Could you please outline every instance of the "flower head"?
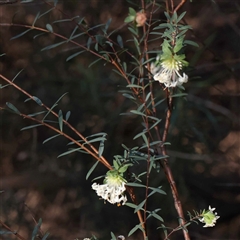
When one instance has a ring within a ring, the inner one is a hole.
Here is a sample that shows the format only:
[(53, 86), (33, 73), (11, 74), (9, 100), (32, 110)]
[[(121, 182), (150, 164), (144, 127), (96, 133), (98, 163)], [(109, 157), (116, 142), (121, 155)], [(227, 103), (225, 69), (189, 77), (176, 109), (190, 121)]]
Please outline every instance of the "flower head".
[(183, 67), (184, 66), (188, 63), (184, 60), (186, 55), (182, 54), (178, 54), (178, 51), (180, 51), (182, 47), (182, 40), (180, 39), (177, 43), (178, 48), (176, 49), (175, 47), (171, 46), (167, 40), (164, 40), (163, 44), (162, 45), (162, 54), (158, 56), (157, 55), (156, 61), (155, 63), (151, 63), (151, 72), (153, 75), (154, 80), (164, 84), (167, 87), (174, 87), (179, 86), (188, 81), (188, 76), (184, 73), (181, 75), (180, 73)]
[(217, 212), (214, 213), (215, 208), (211, 208), (211, 206), (209, 206), (209, 210), (203, 210), (202, 214), (201, 215), (202, 218), (199, 219), (200, 223), (201, 222), (206, 224), (202, 227), (211, 227), (215, 226), (216, 222), (216, 220), (220, 218), (220, 216), (217, 216)]
[(127, 199), (126, 195), (124, 195), (124, 193), (126, 189), (125, 184), (126, 184), (126, 180), (115, 170), (111, 170), (109, 171), (108, 171), (104, 180), (104, 182), (102, 185), (95, 183), (92, 184), (92, 189), (96, 191), (97, 195), (101, 197), (105, 200), (106, 200), (112, 204), (113, 204), (117, 203), (118, 205), (122, 204), (123, 205), (126, 203)]

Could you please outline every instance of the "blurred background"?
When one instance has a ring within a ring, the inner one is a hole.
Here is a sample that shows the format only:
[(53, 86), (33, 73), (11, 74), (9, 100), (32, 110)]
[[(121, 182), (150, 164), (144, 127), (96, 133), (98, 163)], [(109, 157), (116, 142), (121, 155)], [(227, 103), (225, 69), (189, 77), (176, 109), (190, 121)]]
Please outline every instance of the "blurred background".
[[(185, 212), (195, 210), (206, 209), (209, 205), (215, 207), (220, 218), (214, 228), (203, 228), (201, 224), (192, 224), (189, 228), (191, 239), (240, 239), (240, 124), (239, 117), (240, 95), (240, 1), (214, 0), (204, 1), (187, 1), (179, 12), (187, 11), (185, 21), (193, 27), (186, 38), (197, 42), (200, 48), (188, 47), (186, 53), (190, 66), (187, 70), (189, 81), (185, 86), (188, 95), (186, 99), (177, 99), (175, 103), (168, 140), (172, 144), (168, 148), (170, 162)], [(44, 140), (55, 134), (44, 126), (24, 131), (19, 130), (33, 123), (7, 111), (0, 110), (0, 192), (0, 219), (9, 226), (27, 239), (30, 239), (36, 222), (42, 217), (43, 223), (40, 230), (51, 233), (48, 239), (80, 239), (94, 235), (100, 239), (110, 239), (110, 232), (126, 236), (131, 228), (138, 224), (137, 216), (132, 213), (132, 209), (124, 206), (120, 208), (103, 202), (91, 189), (92, 178), (105, 174), (106, 168), (99, 165), (88, 181), (85, 175), (95, 162), (90, 156), (79, 153), (74, 153), (61, 158), (56, 157), (68, 149), (67, 140), (61, 137), (43, 144)], [(97, 59), (86, 52), (66, 62), (69, 56), (81, 49), (69, 43), (46, 51), (40, 49), (61, 40), (50, 34), (34, 37), (40, 33), (34, 30), (17, 39), (9, 40), (27, 29), (17, 26), (0, 26), (0, 54), (7, 54), (0, 58), (0, 70), (2, 75), (12, 80), (21, 69), (25, 69), (16, 77), (15, 83), (51, 107), (63, 93), (68, 92), (59, 103), (57, 108), (64, 112), (71, 111), (69, 122), (85, 136), (100, 132), (106, 132), (108, 140), (105, 144), (104, 156), (111, 161), (116, 154), (123, 154), (122, 143), (131, 148), (138, 144), (132, 137), (141, 130), (139, 118), (119, 115), (135, 106), (118, 91), (126, 84), (123, 78), (113, 72), (111, 66), (100, 62), (88, 68), (89, 64)], [(54, 20), (70, 19), (76, 16), (84, 17), (89, 27), (112, 20), (109, 30), (120, 29), (111, 37), (115, 40), (120, 33), (125, 43), (131, 37), (123, 22), (128, 13), (128, 7), (133, 7), (137, 12), (140, 1), (135, 6), (124, 0), (91, 0), (85, 1), (69, 0), (59, 2), (56, 9), (44, 15), (37, 21), (36, 26), (45, 28), (47, 23), (51, 24), (55, 32), (69, 37), (75, 27), (74, 22), (70, 21), (52, 24)], [(38, 12), (43, 13), (52, 7), (40, 0), (23, 4), (17, 3), (0, 5), (0, 23), (32, 24)], [(157, 195), (149, 200), (150, 209), (161, 208), (160, 215), (164, 218), (166, 226), (177, 227), (177, 218), (170, 190), (163, 173), (161, 172), (152, 179), (152, 184), (156, 186), (162, 185), (168, 196)], [(11, 102), (22, 112), (28, 114), (43, 110), (34, 102), (23, 103), (27, 97), (12, 87), (7, 87), (0, 90), (0, 106), (4, 107), (6, 102)], [(149, 239), (163, 239), (162, 230), (155, 230), (160, 226), (161, 222), (149, 221)], [(162, 7), (155, 11), (153, 18), (165, 21), (163, 0)], [(150, 49), (155, 50), (160, 49), (161, 40), (150, 43)], [(142, 239), (141, 233), (137, 232), (127, 239)], [(183, 239), (181, 232), (176, 232), (171, 239)], [(164, 102), (159, 107), (158, 112), (167, 110)], [(76, 40), (86, 45), (87, 36)], [(1, 239), (17, 239), (12, 235), (5, 235)], [(5, 84), (1, 78), (0, 83)]]

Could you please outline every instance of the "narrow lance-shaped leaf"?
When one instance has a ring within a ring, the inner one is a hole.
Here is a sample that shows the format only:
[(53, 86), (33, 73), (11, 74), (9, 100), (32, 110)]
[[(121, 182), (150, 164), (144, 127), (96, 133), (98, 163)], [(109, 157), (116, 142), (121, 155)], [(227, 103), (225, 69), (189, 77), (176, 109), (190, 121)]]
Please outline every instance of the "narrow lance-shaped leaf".
[(39, 230), (42, 223), (42, 219), (40, 218), (38, 223), (34, 228), (33, 232), (32, 233), (32, 238), (30, 239), (34, 240), (37, 235)]
[(42, 111), (40, 112), (29, 114), (26, 116), (33, 117), (40, 115), (44, 113), (46, 113), (46, 111)]
[(112, 233), (114, 232), (111, 232), (111, 240), (117, 240), (116, 236)]
[(71, 113), (69, 110), (66, 114), (65, 119), (67, 122), (69, 118)]
[(67, 61), (68, 61), (77, 56), (86, 51), (87, 50), (83, 50), (81, 51), (80, 51), (69, 56), (66, 60)]
[(104, 150), (104, 141), (101, 141), (99, 145), (98, 153), (99, 157), (101, 157)]
[(47, 237), (51, 234), (47, 232), (47, 234), (46, 232), (42, 238), (42, 240), (46, 240), (47, 238)]
[(129, 94), (125, 93), (122, 95), (127, 98), (132, 100), (136, 100), (136, 98)]
[(57, 106), (57, 104), (67, 93), (68, 92), (65, 93), (55, 102), (51, 108), (50, 110), (49, 108), (49, 110), (45, 116), (44, 117), (42, 121), (44, 121), (48, 115), (53, 109), (53, 108)]
[(92, 38), (90, 37), (89, 36), (87, 43), (87, 48), (90, 49), (90, 46), (92, 42)]
[(70, 22), (77, 18), (79, 18), (78, 14), (77, 16), (74, 17), (70, 19), (65, 19), (57, 20), (53, 22), (52, 23), (52, 24), (64, 22)]
[(117, 41), (120, 47), (123, 48), (123, 41), (121, 36), (119, 34), (117, 37)]
[(63, 126), (63, 115), (61, 110), (59, 110), (58, 117), (59, 127), (61, 132), (62, 132)]
[(89, 68), (96, 63), (102, 60), (103, 59), (99, 58), (98, 59), (92, 62), (88, 67)]
[(72, 32), (70, 37), (69, 38), (70, 41), (74, 35), (76, 31), (79, 27), (80, 24), (81, 26), (83, 19), (84, 21), (84, 17), (81, 19), (80, 20), (77, 25)]
[(36, 125), (32, 125), (22, 128), (21, 131), (30, 129), (44, 125), (42, 124), (34, 124)]
[(87, 180), (96, 167), (98, 165), (99, 161), (96, 161), (92, 167), (91, 167), (86, 176), (86, 180)]
[(13, 111), (15, 113), (20, 115), (21, 114), (19, 110), (12, 104), (10, 102), (6, 102), (7, 107)]
[(49, 138), (47, 138), (47, 139), (43, 141), (43, 145), (44, 144), (49, 141), (59, 136), (61, 136), (61, 134), (58, 134), (53, 136)]
[(51, 25), (50, 24), (46, 24), (46, 27), (49, 32), (53, 33), (53, 29)]
[(32, 24), (33, 28), (35, 25), (35, 24), (39, 17), (40, 13), (41, 12), (38, 12)]
[(139, 55), (141, 55), (141, 52), (139, 47), (139, 43), (136, 37), (134, 37), (134, 42)]
[(52, 11), (52, 10), (56, 8), (54, 7), (50, 9), (40, 15), (39, 18), (40, 18), (45, 15)]
[(104, 29), (104, 33), (106, 34), (109, 27), (112, 21), (111, 17), (107, 22)]
[(28, 32), (32, 30), (33, 29), (29, 29), (15, 36), (10, 39), (11, 40), (18, 38), (22, 36)]
[(38, 98), (35, 96), (33, 96), (33, 100), (39, 105), (42, 106), (42, 101)]
[(139, 229), (141, 229), (141, 224), (136, 225), (134, 228), (132, 228), (128, 234), (128, 236), (130, 236)]
[(82, 149), (80, 148), (74, 148), (76, 149), (72, 149), (61, 154), (56, 158), (58, 158), (69, 154), (74, 152), (79, 151)]
[(67, 40), (57, 43), (47, 46), (40, 50), (43, 51), (55, 48), (67, 42), (65, 41)]

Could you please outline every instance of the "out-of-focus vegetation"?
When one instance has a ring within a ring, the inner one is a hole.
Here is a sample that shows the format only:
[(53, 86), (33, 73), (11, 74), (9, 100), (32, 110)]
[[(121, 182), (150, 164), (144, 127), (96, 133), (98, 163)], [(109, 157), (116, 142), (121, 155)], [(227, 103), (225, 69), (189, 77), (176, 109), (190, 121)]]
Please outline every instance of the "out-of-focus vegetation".
[[(177, 101), (171, 122), (170, 133), (168, 137), (170, 162), (179, 190), (184, 210), (201, 209), (206, 208), (208, 204), (215, 207), (221, 217), (215, 228), (205, 229), (197, 225), (190, 225), (192, 239), (240, 239), (240, 125), (239, 115), (240, 95), (240, 16), (240, 6), (238, 1), (194, 1), (185, 3), (180, 11), (187, 11), (185, 21), (193, 27), (188, 36), (198, 43), (200, 47), (186, 49), (187, 57), (191, 64), (189, 71), (189, 81), (186, 85), (187, 98)], [(54, 133), (43, 127), (20, 132), (21, 128), (32, 123), (6, 111), (1, 111), (0, 126), (0, 190), (4, 191), (0, 196), (0, 219), (29, 239), (35, 224), (33, 219), (43, 218), (42, 230), (51, 232), (49, 239), (70, 239), (87, 237), (93, 234), (102, 239), (110, 237), (110, 231), (124, 235), (137, 223), (137, 217), (131, 214), (132, 210), (126, 207), (117, 208), (98, 200), (91, 188), (91, 180), (85, 180), (87, 172), (94, 162), (91, 157), (77, 153), (60, 158), (56, 157), (66, 149), (67, 139), (58, 138), (43, 145), (42, 142)], [(7, 53), (0, 58), (0, 72), (11, 79), (22, 69), (25, 69), (15, 80), (19, 86), (43, 100), (46, 105), (51, 106), (63, 93), (68, 92), (58, 105), (64, 111), (71, 111), (70, 123), (86, 136), (98, 132), (108, 132), (104, 155), (108, 158), (122, 152), (122, 143), (129, 147), (137, 145), (132, 139), (138, 130), (136, 126), (141, 124), (137, 118), (121, 116), (121, 112), (131, 109), (131, 102), (118, 92), (125, 83), (123, 79), (112, 71), (110, 66), (100, 62), (89, 69), (88, 67), (95, 57), (89, 54), (83, 54), (69, 61), (65, 60), (76, 50), (76, 46), (69, 44), (45, 51), (40, 50), (46, 46), (59, 41), (52, 34), (33, 38), (38, 32), (32, 32), (10, 42), (10, 38), (24, 31), (19, 27), (6, 27), (0, 26), (0, 54)], [(77, 15), (85, 18), (89, 26), (105, 23), (112, 17), (111, 30), (122, 26), (130, 5), (127, 1), (94, 1), (69, 1), (61, 1), (57, 6), (71, 18)], [(12, 23), (31, 24), (39, 11), (44, 12), (50, 8), (43, 0), (22, 4), (0, 5), (0, 23)], [(38, 106), (33, 103), (24, 104), (25, 96), (10, 86), (0, 90), (0, 107), (4, 106), (8, 100), (21, 110), (29, 113), (37, 111)], [(159, 201), (167, 225), (173, 226), (172, 219), (176, 217), (175, 209), (166, 208), (172, 200), (170, 191), (167, 197), (155, 198), (151, 201)], [(67, 17), (57, 10), (53, 10), (38, 21), (37, 25), (42, 27), (55, 20)], [(75, 26), (73, 22), (54, 25), (54, 31), (66, 36), (70, 35)], [(150, 229), (152, 239), (156, 239), (160, 236), (154, 221)], [(126, 41), (128, 37), (127, 26), (121, 28), (113, 38), (120, 32)], [(154, 12), (154, 18), (162, 19), (164, 9)], [(170, 189), (163, 175), (161, 184), (167, 193)], [(94, 175), (98, 176), (105, 173), (106, 169), (99, 167)], [(149, 46), (153, 49), (158, 49), (160, 44)], [(14, 239), (10, 234), (6, 239)], [(177, 235), (171, 239), (179, 239)]]

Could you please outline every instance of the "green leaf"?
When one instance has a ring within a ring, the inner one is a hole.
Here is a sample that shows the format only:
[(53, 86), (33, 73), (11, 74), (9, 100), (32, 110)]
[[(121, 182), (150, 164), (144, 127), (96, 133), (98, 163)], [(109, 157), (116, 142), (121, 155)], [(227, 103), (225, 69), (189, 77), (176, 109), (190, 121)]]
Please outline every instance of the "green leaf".
[(139, 47), (139, 43), (136, 37), (134, 37), (134, 42), (139, 55), (141, 55), (141, 52)]
[(69, 118), (71, 113), (69, 110), (66, 114), (65, 119), (67, 122)]
[(87, 137), (88, 138), (99, 136), (103, 136), (103, 137), (107, 135), (105, 132), (98, 132), (100, 133), (93, 134)]
[(21, 70), (16, 74), (12, 80), (13, 83), (14, 81), (24, 69)]
[(136, 12), (133, 8), (129, 7), (129, 15), (136, 16)]
[(80, 51), (69, 56), (66, 60), (67, 61), (68, 61), (77, 56), (86, 51), (87, 50), (83, 50), (81, 51)]
[[(41, 14), (38, 18), (40, 18), (50, 12), (56, 8), (54, 7)], [(33, 25), (34, 27), (35, 22)]]
[(123, 44), (123, 40), (121, 36), (119, 34), (117, 37), (117, 41), (120, 47), (123, 48), (124, 47)]
[(185, 16), (186, 12), (186, 10), (184, 13), (183, 11), (177, 19), (177, 23)]
[(154, 123), (149, 129), (150, 130), (154, 128), (156, 126), (161, 122), (161, 119), (160, 119)]
[(50, 24), (46, 24), (46, 28), (49, 32), (53, 33), (53, 29), (51, 25)]
[(98, 165), (99, 161), (96, 161), (96, 163), (93, 163), (95, 164), (91, 167), (86, 176), (86, 180), (87, 180), (96, 167)]
[(35, 238), (37, 235), (39, 230), (42, 223), (42, 219), (40, 218), (38, 223), (34, 228), (34, 230), (33, 230), (31, 239), (34, 240), (35, 240)]
[(125, 185), (132, 187), (139, 187), (146, 188), (146, 186), (142, 184), (131, 182), (129, 182)]
[(63, 115), (61, 110), (59, 110), (58, 115), (58, 119), (60, 131), (62, 132), (63, 126)]
[(134, 114), (146, 117), (147, 116), (143, 113), (139, 111), (135, 110), (131, 110), (130, 112)]
[(69, 150), (57, 156), (59, 157), (56, 158), (59, 158), (63, 156), (67, 155), (74, 152), (79, 151), (82, 149), (80, 148), (76, 148)]
[(5, 231), (3, 230), (1, 231), (0, 229), (0, 235), (4, 235), (13, 234), (15, 233), (10, 231)]
[(100, 141), (98, 152), (99, 157), (101, 157), (104, 150), (104, 141)]
[(32, 24), (33, 28), (34, 27), (36, 22), (40, 17), (39, 18), (40, 12), (38, 12)]
[(138, 36), (138, 32), (137, 29), (133, 28), (134, 27), (129, 27), (128, 30), (136, 36)]
[(95, 64), (96, 63), (102, 60), (103, 59), (99, 58), (98, 59), (92, 62), (88, 67), (89, 68)]
[(125, 93), (123, 94), (122, 95), (127, 98), (132, 100), (136, 100), (136, 98), (129, 94)]
[(113, 165), (115, 169), (118, 169), (119, 167), (119, 165), (116, 160), (113, 160)]
[(127, 206), (135, 209), (135, 208), (138, 206), (132, 203), (131, 203), (128, 202), (124, 204)]
[(169, 96), (173, 98), (174, 97), (181, 97), (189, 95), (186, 93), (177, 93), (179, 94), (174, 94)]
[(19, 110), (12, 104), (10, 102), (6, 102), (7, 107), (9, 108), (15, 113), (20, 115), (21, 114)]
[(33, 37), (33, 39), (37, 39), (36, 38), (45, 34), (47, 33), (44, 32), (39, 34), (38, 34)]
[(58, 43), (53, 44), (43, 48), (43, 49), (40, 50), (43, 51), (55, 48), (67, 42), (66, 40)]
[(150, 215), (152, 216), (158, 220), (162, 222), (164, 222), (163, 218), (156, 213), (154, 212)]
[(67, 92), (65, 93), (55, 102), (51, 108), (50, 110), (49, 108), (49, 110), (45, 116), (44, 117), (42, 121), (44, 121), (45, 118), (46, 120), (46, 118), (51, 111), (56, 107), (58, 102), (67, 94)]
[(132, 88), (138, 88), (143, 89), (143, 87), (139, 85), (134, 84), (130, 84), (125, 87)]
[(84, 17), (82, 18), (78, 21), (78, 23), (72, 32), (70, 37), (69, 38), (70, 41), (74, 35), (76, 31), (79, 27), (79, 25), (81, 25), (84, 19)]
[(104, 29), (104, 33), (107, 33), (107, 31), (112, 21), (112, 18), (110, 18), (107, 22)]
[(23, 128), (19, 130), (22, 131), (30, 129), (41, 126), (43, 126), (43, 124), (34, 124), (36, 125), (31, 125)]
[(166, 195), (166, 192), (161, 189), (161, 187), (156, 188), (152, 187), (149, 187), (150, 190), (151, 188), (152, 192), (150, 193), (155, 194), (153, 193), (158, 193), (164, 195)]
[(121, 173), (123, 173), (127, 171), (128, 167), (132, 166), (132, 164), (126, 164), (122, 166), (117, 170)]
[(43, 105), (41, 100), (38, 98), (34, 96), (33, 95), (33, 99), (38, 105), (42, 106)]
[(65, 19), (57, 20), (53, 22), (52, 23), (52, 24), (64, 22), (69, 22), (67, 21), (72, 22), (74, 19), (79, 18), (78, 14), (77, 16), (74, 17), (70, 19)]
[(61, 136), (61, 134), (56, 134), (58, 135), (55, 135), (51, 137), (50, 137), (43, 141), (43, 145), (44, 144), (49, 141), (59, 136)]
[(117, 240), (116, 236), (111, 232), (111, 240)]
[(33, 29), (27, 29), (27, 30), (15, 36), (10, 39), (11, 40), (18, 38), (24, 35), (28, 32), (32, 30)]
[(189, 40), (184, 40), (184, 44), (193, 45), (191, 46), (199, 47), (199, 46), (196, 42)]
[(134, 21), (135, 20), (135, 16), (127, 16), (124, 21), (125, 23), (129, 23)]
[(42, 240), (46, 240), (47, 238), (47, 237), (51, 234), (47, 232), (47, 234), (46, 232), (42, 238)]
[(142, 132), (138, 133), (138, 134), (134, 136), (133, 140), (134, 140), (141, 136), (145, 134), (147, 132)]
[(140, 228), (141, 224), (139, 224), (137, 225), (133, 228), (132, 228), (128, 234), (128, 238), (130, 236), (139, 229), (141, 229), (141, 226)]
[(33, 100), (40, 106), (42, 106), (43, 103), (42, 102), (40, 99), (34, 96), (30, 97), (32, 98), (27, 98), (27, 99), (23, 101), (25, 102), (29, 102), (27, 101)]
[(92, 38), (90, 37), (89, 36), (87, 43), (87, 48), (90, 49), (90, 46), (92, 42)]
[(42, 114), (46, 112), (47, 111), (42, 111), (40, 112), (29, 114), (26, 116), (33, 117), (34, 117)]

